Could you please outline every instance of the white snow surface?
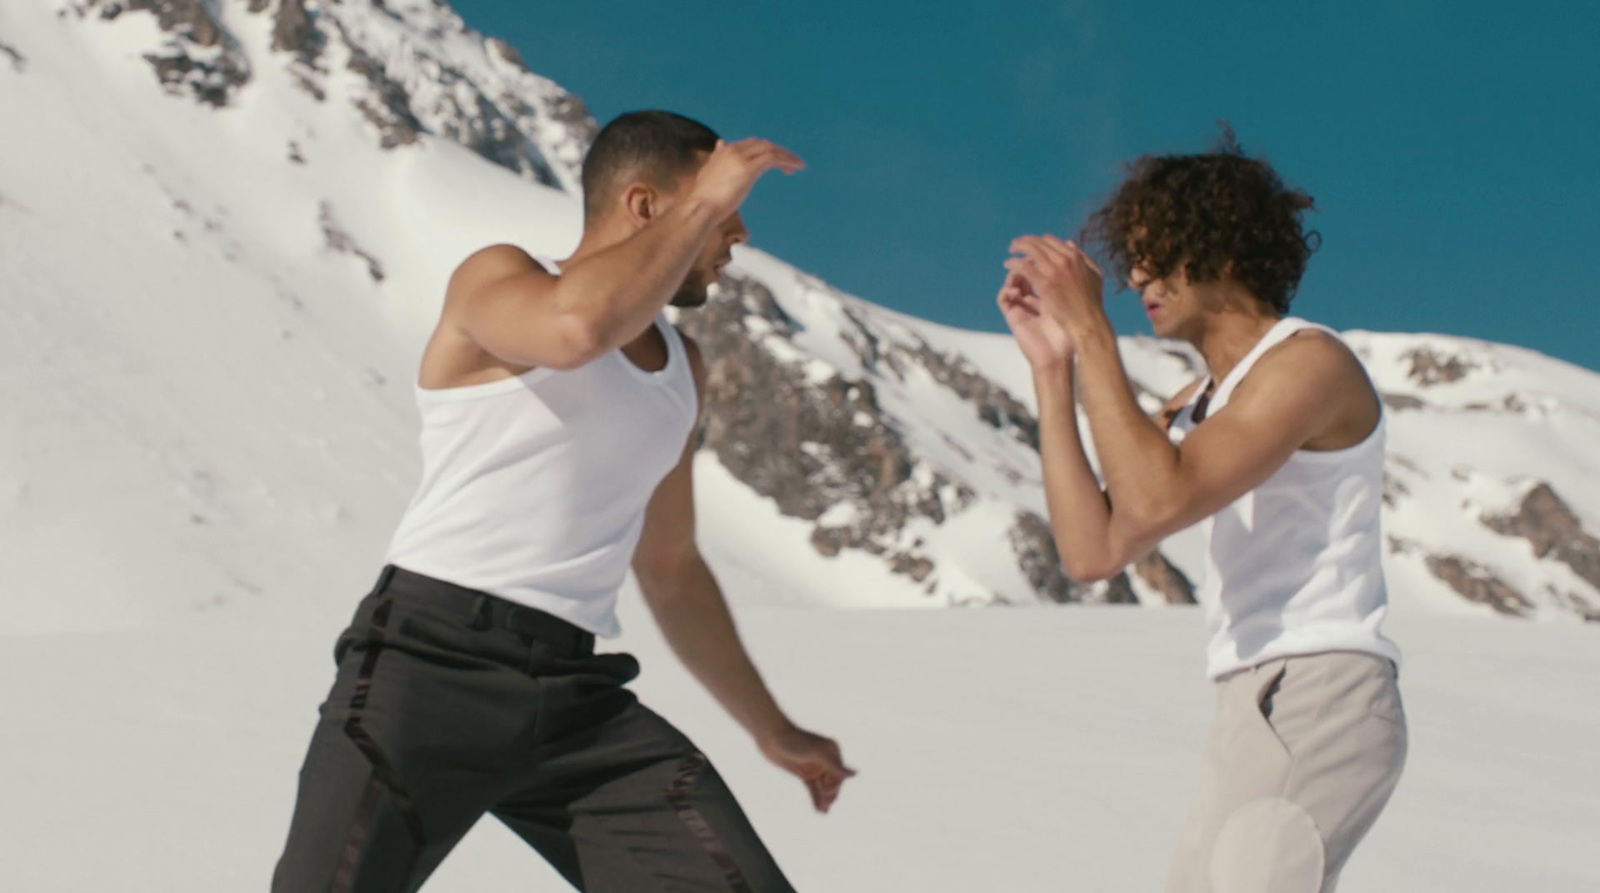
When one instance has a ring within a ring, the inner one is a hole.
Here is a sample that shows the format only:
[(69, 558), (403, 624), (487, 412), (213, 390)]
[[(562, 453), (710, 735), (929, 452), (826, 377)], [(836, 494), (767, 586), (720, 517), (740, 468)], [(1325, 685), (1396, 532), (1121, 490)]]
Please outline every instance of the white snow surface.
[[(827, 817), (812, 813), (799, 783), (763, 762), (753, 746), (676, 664), (631, 592), (624, 598), (625, 640), (646, 669), (636, 687), (644, 701), (683, 727), (718, 765), (798, 890), (838, 893), (1091, 890), (1112, 893), (1158, 890), (1197, 776), (1212, 701), (1200, 659), (1201, 624), (1197, 612), (1094, 609), (947, 611), (822, 611), (747, 604), (739, 612), (744, 635), (774, 690), (798, 721), (837, 738), (858, 775)], [(8, 855), (0, 887), (27, 893), (190, 893), (264, 888), (285, 836), (300, 759), (333, 671), (331, 644), (350, 604), (324, 605), (293, 619), (266, 615), (259, 605), (137, 632), (68, 632), (0, 637), (0, 753), (0, 838)], [(1412, 731), (1409, 766), (1393, 801), (1346, 868), (1341, 893), (1592, 893), (1600, 884), (1591, 842), (1600, 821), (1600, 774), (1591, 752), (1600, 730), (1600, 652), (1593, 627), (1416, 615), (1397, 618), (1392, 630), (1409, 651), (1401, 682)], [(430, 893), (536, 893), (570, 888), (498, 823), (487, 818), (472, 831), (425, 888)]]

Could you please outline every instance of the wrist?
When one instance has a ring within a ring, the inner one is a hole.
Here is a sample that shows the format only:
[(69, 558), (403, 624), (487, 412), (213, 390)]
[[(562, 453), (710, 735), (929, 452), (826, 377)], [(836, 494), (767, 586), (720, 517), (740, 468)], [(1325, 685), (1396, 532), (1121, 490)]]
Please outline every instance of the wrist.
[(687, 197), (678, 205), (684, 212), (687, 217), (698, 222), (704, 221), (709, 224), (715, 224), (720, 222), (737, 210), (737, 206), (730, 208), (724, 207), (722, 203), (706, 197), (692, 195)]
[(1108, 318), (1103, 311), (1090, 311), (1062, 321), (1063, 326), (1067, 331), (1074, 344), (1080, 351), (1093, 349), (1116, 343), (1115, 335)]
[(1074, 398), (1074, 367), (1072, 359), (1068, 358), (1065, 362), (1059, 364), (1037, 365), (1033, 367), (1033, 384), (1042, 412), (1045, 404), (1054, 404), (1061, 401), (1072, 402)]
[(794, 731), (798, 727), (779, 711), (772, 715), (750, 723), (747, 729), (758, 746), (764, 746), (781, 738)]
[(721, 209), (715, 201), (696, 196), (688, 196), (672, 209), (681, 214), (684, 221), (691, 226), (710, 228), (725, 219), (729, 213)]
[(1063, 356), (1030, 363), (1031, 372), (1036, 382), (1045, 381), (1057, 381), (1065, 379), (1071, 376), (1075, 360), (1075, 352)]

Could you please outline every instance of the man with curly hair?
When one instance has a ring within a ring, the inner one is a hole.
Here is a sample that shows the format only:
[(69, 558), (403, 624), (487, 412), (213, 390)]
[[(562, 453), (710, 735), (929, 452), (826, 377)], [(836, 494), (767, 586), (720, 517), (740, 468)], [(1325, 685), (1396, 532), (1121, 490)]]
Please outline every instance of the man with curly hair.
[[(1172, 397), (1156, 420), (1143, 413), (1130, 387), (1103, 304), (1101, 272), (1078, 245), (1046, 235), (1016, 239), (998, 302), (1033, 371), (1038, 398), (1046, 492), (1058, 548), (1068, 574), (1085, 581), (1110, 577), (1174, 532), (1199, 523), (1205, 533), (1207, 576), (1200, 594), (1209, 630), (1208, 674), (1216, 683), (1217, 711), (1207, 747), (1200, 790), (1180, 838), (1166, 889), (1171, 893), (1327, 893), (1398, 783), (1407, 750), (1406, 722), (1397, 687), (1398, 648), (1380, 632), (1387, 610), (1380, 527), (1385, 429), (1383, 406), (1361, 363), (1331, 329), (1285, 315), (1316, 240), (1301, 227), (1311, 197), (1286, 187), (1269, 165), (1240, 151), (1230, 131), (1216, 150), (1198, 155), (1141, 157), (1106, 206), (1092, 216), (1084, 236), (1140, 295), (1157, 336), (1187, 340), (1203, 357), (1208, 374)], [(1073, 392), (1083, 406), (1102, 468), (1104, 487), (1086, 458)]]

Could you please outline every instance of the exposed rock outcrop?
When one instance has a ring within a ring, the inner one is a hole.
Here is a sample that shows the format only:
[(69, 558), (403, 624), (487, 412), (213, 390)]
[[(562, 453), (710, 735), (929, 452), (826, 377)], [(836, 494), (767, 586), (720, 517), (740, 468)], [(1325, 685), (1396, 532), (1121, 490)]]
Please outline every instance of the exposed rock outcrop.
[(238, 43), (222, 26), (209, 6), (201, 0), (88, 0), (77, 9), (81, 16), (95, 10), (102, 19), (113, 20), (125, 13), (150, 13), (166, 38), (159, 50), (144, 54), (164, 88), (175, 95), (187, 95), (205, 104), (217, 107), (228, 105), (235, 93), (251, 79), (251, 71), (248, 60)]
[(361, 247), (356, 241), (335, 219), (332, 208), (326, 201), (320, 205), (320, 216), (319, 221), (324, 237), (326, 246), (330, 251), (355, 256), (365, 263), (370, 278), (376, 283), (381, 283), (386, 275), (381, 261), (374, 255)]
[(1428, 386), (1459, 381), (1479, 366), (1475, 361), (1460, 356), (1448, 355), (1426, 348), (1418, 348), (1405, 353), (1404, 358), (1410, 362), (1409, 377), (1422, 386)]
[(1532, 613), (1534, 606), (1525, 595), (1508, 584), (1487, 567), (1467, 559), (1449, 555), (1430, 555), (1424, 560), (1429, 571), (1469, 601), (1485, 605), (1502, 614), (1523, 617)]
[(1600, 539), (1584, 530), (1580, 521), (1568, 504), (1561, 499), (1547, 483), (1539, 483), (1528, 492), (1515, 512), (1485, 517), (1484, 522), (1489, 528), (1504, 535), (1520, 537), (1529, 541), (1537, 558), (1550, 557), (1568, 566), (1579, 577), (1593, 587), (1600, 608)]

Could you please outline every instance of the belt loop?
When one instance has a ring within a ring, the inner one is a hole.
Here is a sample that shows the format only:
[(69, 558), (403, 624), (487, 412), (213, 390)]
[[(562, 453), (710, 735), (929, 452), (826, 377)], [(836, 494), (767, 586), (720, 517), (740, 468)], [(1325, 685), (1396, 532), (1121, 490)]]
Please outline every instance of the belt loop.
[(480, 593), (473, 600), (469, 610), (468, 624), (471, 629), (479, 631), (488, 630), (492, 625), (488, 597)]
[(370, 594), (377, 595), (382, 593), (387, 590), (394, 576), (397, 569), (394, 565), (390, 564), (385, 566), (382, 570), (376, 583), (374, 588)]

